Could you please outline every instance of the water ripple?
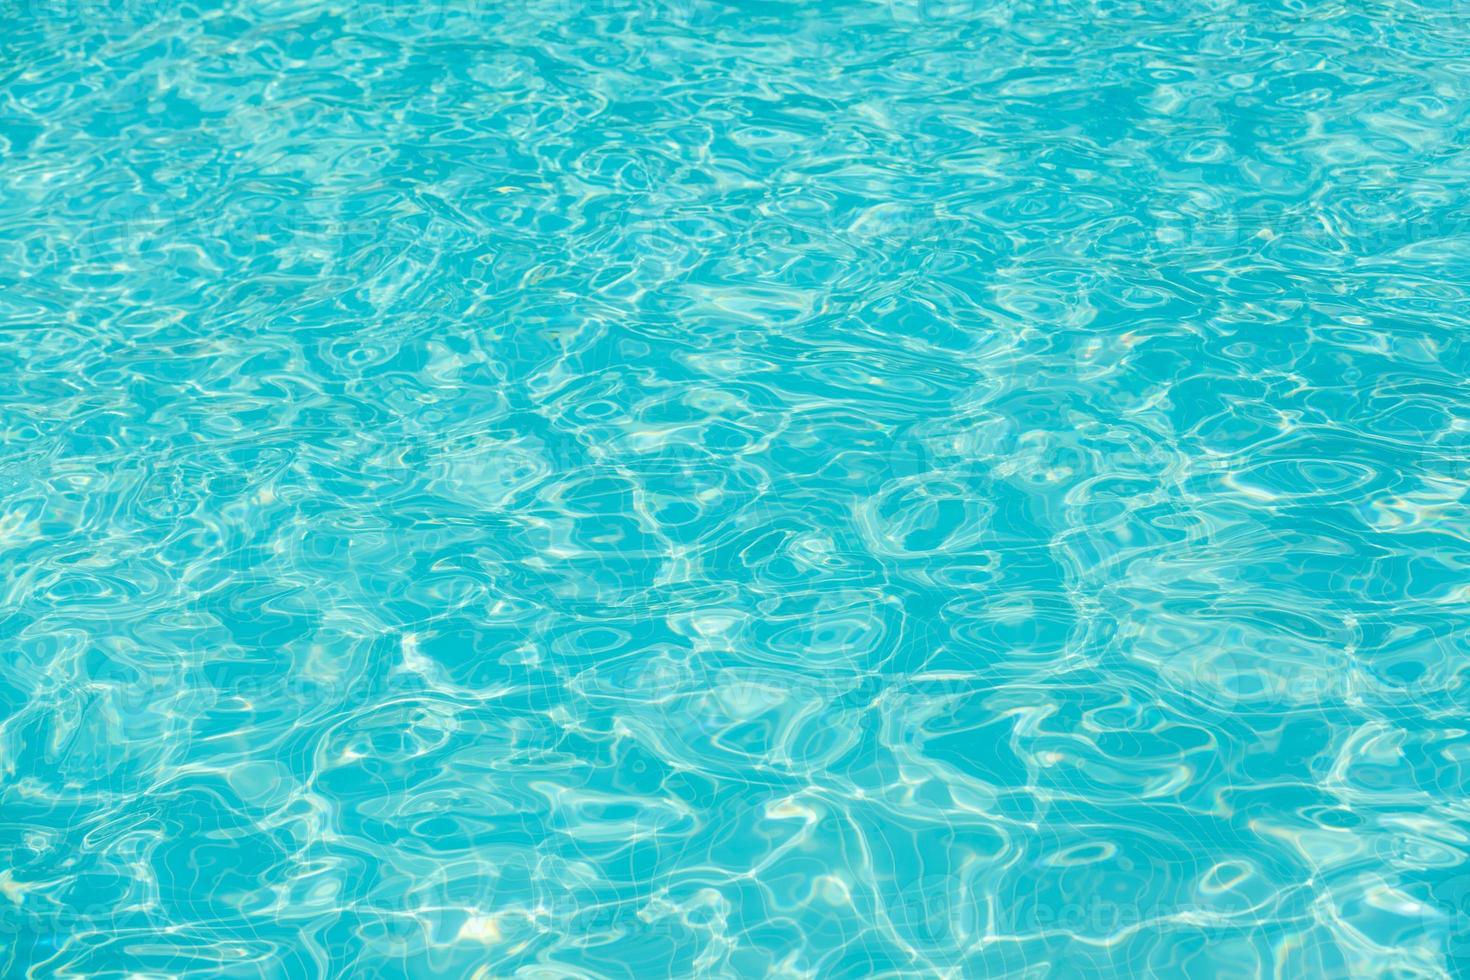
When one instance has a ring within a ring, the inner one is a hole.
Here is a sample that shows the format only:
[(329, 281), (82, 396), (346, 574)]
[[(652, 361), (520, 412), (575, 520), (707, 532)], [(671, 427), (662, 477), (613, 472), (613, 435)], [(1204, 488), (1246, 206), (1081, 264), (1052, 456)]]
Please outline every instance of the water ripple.
[(819, 8), (774, 0), (389, 0), (335, 5), (293, 0), (7, 0), (0, 107), (0, 836), (0, 971), (7, 976), (474, 977), (1462, 976), (1470, 966), (1470, 587), (1469, 214), (1464, 207), (1470, 26), (1454, 3), (1300, 5), (1292, 0), (845, 0)]

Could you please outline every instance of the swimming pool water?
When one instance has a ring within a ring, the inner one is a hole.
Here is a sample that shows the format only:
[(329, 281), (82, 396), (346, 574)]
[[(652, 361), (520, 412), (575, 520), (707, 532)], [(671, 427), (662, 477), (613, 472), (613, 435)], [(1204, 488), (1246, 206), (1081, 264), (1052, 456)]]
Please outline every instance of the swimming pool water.
[(1458, 0), (842, 0), (392, 0), (388, 2), (7, 0), (0, 58), (0, 971), (6, 977), (1470, 977), (1470, 8)]

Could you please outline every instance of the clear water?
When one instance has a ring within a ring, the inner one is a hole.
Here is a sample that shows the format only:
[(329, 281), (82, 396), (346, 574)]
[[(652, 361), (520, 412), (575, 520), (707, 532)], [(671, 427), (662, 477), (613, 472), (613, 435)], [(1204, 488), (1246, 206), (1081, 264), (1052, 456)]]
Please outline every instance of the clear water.
[(1470, 8), (1457, 2), (1248, 2), (536, 0), (361, 3), (8, 0), (0, 78), (0, 943), (4, 977), (1448, 977), (1470, 972), (1470, 398)]

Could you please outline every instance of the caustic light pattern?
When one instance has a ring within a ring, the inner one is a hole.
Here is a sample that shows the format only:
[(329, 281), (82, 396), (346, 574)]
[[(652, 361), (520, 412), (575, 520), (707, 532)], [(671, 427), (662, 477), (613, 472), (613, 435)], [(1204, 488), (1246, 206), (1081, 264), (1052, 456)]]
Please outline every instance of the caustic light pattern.
[(391, 0), (0, 0), (0, 976), (21, 978), (656, 977), (1465, 977), (1470, 965), (1470, 8), (1457, 0)]

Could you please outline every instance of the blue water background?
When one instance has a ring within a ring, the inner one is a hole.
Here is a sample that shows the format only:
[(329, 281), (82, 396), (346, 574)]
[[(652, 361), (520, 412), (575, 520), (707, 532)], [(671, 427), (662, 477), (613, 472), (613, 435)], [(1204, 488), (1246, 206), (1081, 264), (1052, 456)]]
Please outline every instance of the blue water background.
[(395, 2), (3, 0), (0, 100), (0, 973), (7, 977), (1450, 977), (1470, 975), (1470, 355), (1470, 8), (1460, 1), (542, 0)]

